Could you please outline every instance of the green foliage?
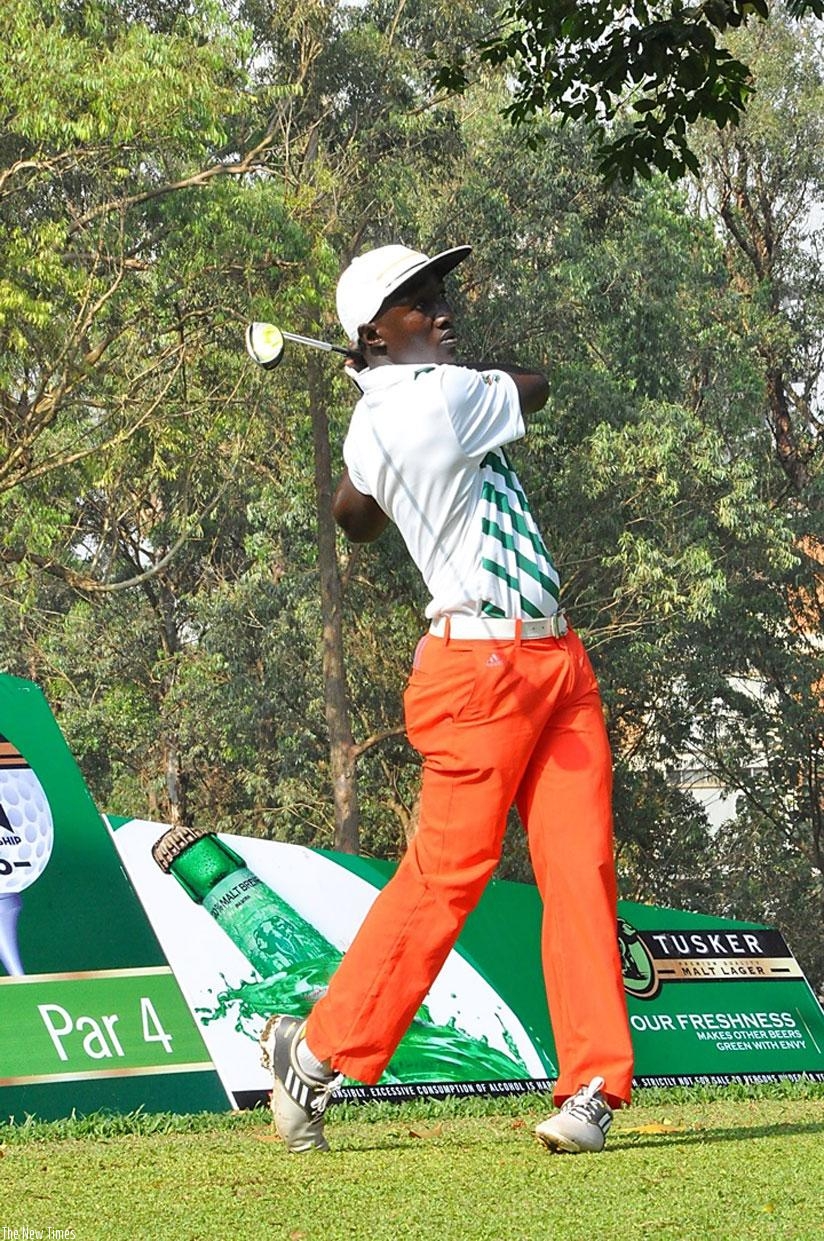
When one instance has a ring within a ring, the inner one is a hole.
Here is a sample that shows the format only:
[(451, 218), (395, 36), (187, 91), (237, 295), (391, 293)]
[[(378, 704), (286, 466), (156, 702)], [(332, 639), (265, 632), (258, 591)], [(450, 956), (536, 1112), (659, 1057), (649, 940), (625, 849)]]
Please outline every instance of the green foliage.
[[(574, 3), (569, 0), (508, 0), (501, 12), (499, 30), (476, 45), (479, 62), (507, 68), (515, 77), (514, 97), (504, 111), (516, 126), (531, 121), (544, 110), (567, 121), (584, 120), (599, 137), (599, 166), (609, 182), (618, 177), (629, 183), (636, 175), (649, 180), (655, 170), (676, 181), (689, 171), (698, 173), (698, 160), (690, 145), (689, 126), (701, 118), (722, 129), (739, 122), (752, 96), (752, 76), (748, 64), (734, 56), (725, 44), (725, 34), (755, 17), (767, 21), (778, 6), (759, 0), (707, 0), (697, 5), (686, 5), (677, 0), (634, 0), (630, 3), (602, 0)], [(470, 66), (464, 53), (435, 73), (435, 85), (449, 91), (466, 89)], [(824, 16), (821, 0), (794, 4), (795, 15)], [(638, 119), (614, 126), (626, 113)]]
[(156, 153), (161, 142), (167, 154), (204, 153), (226, 140), (219, 114), (236, 112), (238, 77), (231, 63), (230, 26), (218, 7), (200, 5), (185, 22), (182, 18), (174, 32), (157, 33), (142, 21), (131, 22), (123, 6), (97, 2), (74, 12), (59, 4), (45, 4), (37, 0), (11, 0), (4, 5), (0, 25), (4, 46), (0, 92), (16, 101), (3, 139), (7, 150), (17, 145), (21, 155), (32, 142), (42, 161), (49, 151), (61, 153), (112, 144), (111, 160), (118, 146)]
[[(747, 773), (755, 755), (769, 752), (775, 821), (791, 829), (799, 867), (807, 867), (806, 901), (797, 905), (799, 929), (820, 900), (815, 845), (820, 785), (805, 777), (822, 734), (811, 641), (792, 624), (794, 600), (815, 598), (816, 567), (799, 550), (818, 494), (814, 468), (806, 491), (787, 503), (786, 482), (775, 448), (764, 359), (780, 350), (798, 391), (817, 389), (813, 351), (794, 351), (815, 336), (816, 277), (789, 231), (777, 233), (795, 282), (776, 303), (753, 281), (748, 289), (720, 237), (662, 182), (643, 192), (600, 188), (597, 171), (575, 132), (546, 126), (537, 148), (490, 125), (476, 98), (470, 133), (472, 157), (448, 206), (456, 240), (485, 238), (466, 270), (459, 317), (468, 355), (544, 363), (551, 380), (551, 398), (513, 454), (561, 568), (565, 604), (593, 652), (602, 685), (616, 758), (616, 821), (624, 895), (731, 914), (733, 875), (717, 867), (717, 844), (697, 803), (671, 785), (681, 765), (698, 753), (726, 787), (743, 789), (757, 804), (758, 792)], [(744, 703), (733, 689), (742, 673), (752, 670), (784, 692)], [(714, 732), (727, 718), (748, 720), (721, 762)], [(821, 969), (805, 935), (793, 934), (790, 903), (781, 905), (782, 926), (803, 946), (813, 979)], [(796, 129), (775, 147), (801, 151), (799, 173), (809, 178), (811, 162)], [(813, 107), (801, 111), (785, 100), (785, 124), (816, 127)], [(788, 191), (789, 161), (779, 202), (791, 218), (802, 190)], [(798, 437), (809, 462), (816, 448), (798, 407)], [(766, 906), (737, 906), (739, 916), (763, 918)], [(739, 864), (746, 866), (749, 845), (742, 833)], [(523, 877), (517, 849), (506, 860)], [(757, 887), (766, 897), (766, 868), (761, 868)], [(820, 618), (811, 613), (812, 634), (820, 633)]]

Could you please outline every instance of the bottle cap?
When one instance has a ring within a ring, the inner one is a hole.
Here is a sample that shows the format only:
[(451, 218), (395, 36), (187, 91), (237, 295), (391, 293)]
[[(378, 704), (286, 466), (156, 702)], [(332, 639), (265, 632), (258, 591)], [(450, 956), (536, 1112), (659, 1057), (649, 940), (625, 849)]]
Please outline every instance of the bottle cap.
[(204, 837), (211, 834), (207, 830), (185, 826), (178, 826), (170, 829), (159, 838), (152, 847), (152, 856), (163, 872), (168, 873), (173, 863), (188, 847)]

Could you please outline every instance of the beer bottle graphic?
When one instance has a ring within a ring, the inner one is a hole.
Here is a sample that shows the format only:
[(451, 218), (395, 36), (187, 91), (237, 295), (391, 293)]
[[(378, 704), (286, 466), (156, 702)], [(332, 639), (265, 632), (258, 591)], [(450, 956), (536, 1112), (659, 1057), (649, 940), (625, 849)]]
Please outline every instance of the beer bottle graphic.
[(247, 867), (243, 858), (214, 834), (182, 826), (165, 833), (152, 847), (153, 858), (164, 872), (173, 874), (190, 898), (205, 908), (263, 979), (279, 978), (277, 997), (285, 1012), (304, 1017), (324, 992), (328, 981), (343, 955), (305, 919)]
[[(189, 897), (207, 911), (254, 968), (260, 978), (223, 993), (219, 1010), (207, 1015), (206, 1020), (226, 1015), (233, 1004), (239, 1006), (238, 1030), (244, 1029), (243, 1019), (253, 1022), (277, 1012), (306, 1017), (328, 986), (328, 982), (343, 957), (341, 951), (256, 874), (236, 851), (210, 832), (178, 826), (167, 831), (152, 847), (153, 858), (163, 872), (173, 875)], [(381, 1082), (496, 1081), (531, 1078), (513, 1036), (502, 1029), (507, 1053), (460, 1029), (455, 1018), (442, 1025), (433, 1021), (425, 1005), (420, 1008)]]

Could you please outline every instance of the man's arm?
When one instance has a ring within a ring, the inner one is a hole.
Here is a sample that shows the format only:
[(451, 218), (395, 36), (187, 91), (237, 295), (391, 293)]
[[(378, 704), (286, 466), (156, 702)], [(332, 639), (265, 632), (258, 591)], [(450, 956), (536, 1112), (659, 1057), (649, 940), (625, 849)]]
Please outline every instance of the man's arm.
[(545, 405), (549, 395), (549, 383), (542, 373), (508, 364), (490, 363), (459, 363), (465, 367), (483, 372), (497, 370), (508, 374), (513, 380), (518, 390), (522, 414), (533, 414)]
[(332, 506), (334, 519), (351, 541), (357, 543), (373, 542), (382, 532), (390, 520), (373, 498), (358, 491), (349, 478), (348, 470), (345, 469), (335, 493)]
[(522, 414), (532, 414), (543, 408), (549, 398), (549, 386), (547, 378), (540, 372), (507, 366), (497, 368), (508, 373), (515, 383), (518, 390)]

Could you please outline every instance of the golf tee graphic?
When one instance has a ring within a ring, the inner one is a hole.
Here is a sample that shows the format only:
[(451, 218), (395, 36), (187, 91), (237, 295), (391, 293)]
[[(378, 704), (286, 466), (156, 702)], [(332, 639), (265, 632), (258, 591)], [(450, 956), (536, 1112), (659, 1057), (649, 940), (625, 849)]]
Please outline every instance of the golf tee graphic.
[[(105, 1109), (192, 1112), (264, 1103), (272, 1084), (260, 1063), (257, 1035), (271, 1012), (309, 1013), (377, 895), (394, 872), (394, 864), (267, 840), (99, 814), (40, 689), (30, 682), (0, 675), (0, 1107), (4, 1116), (53, 1118)], [(824, 1081), (824, 1014), (780, 933), (764, 926), (620, 901), (617, 926), (636, 1061), (636, 1085), (681, 1085), (807, 1077)], [(491, 882), (378, 1085), (345, 1082), (339, 1095), (352, 1099), (508, 1093), (549, 1089), (557, 1069), (540, 962), (541, 902), (533, 885)]]

